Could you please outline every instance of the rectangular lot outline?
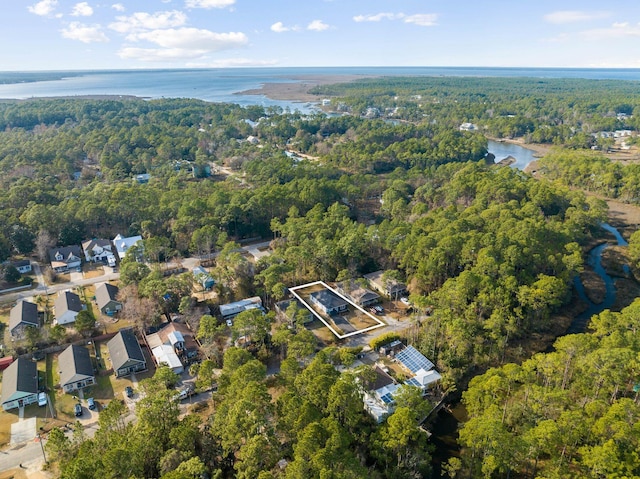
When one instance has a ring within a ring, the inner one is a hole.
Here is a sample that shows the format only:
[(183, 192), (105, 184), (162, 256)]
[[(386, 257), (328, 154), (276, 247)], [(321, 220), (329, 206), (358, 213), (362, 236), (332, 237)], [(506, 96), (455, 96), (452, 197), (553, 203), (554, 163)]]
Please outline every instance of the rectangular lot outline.
[[(345, 339), (360, 334), (366, 333), (373, 330), (388, 325), (359, 306), (346, 297), (335, 290), (322, 281), (317, 281), (315, 282), (309, 283), (291, 288), (288, 289), (297, 300), (298, 300), (317, 318), (339, 339)], [(308, 303), (296, 292), (299, 290), (307, 288), (317, 285), (320, 285), (347, 302), (356, 309), (373, 319), (377, 324), (364, 329), (358, 330), (345, 334), (341, 334)]]

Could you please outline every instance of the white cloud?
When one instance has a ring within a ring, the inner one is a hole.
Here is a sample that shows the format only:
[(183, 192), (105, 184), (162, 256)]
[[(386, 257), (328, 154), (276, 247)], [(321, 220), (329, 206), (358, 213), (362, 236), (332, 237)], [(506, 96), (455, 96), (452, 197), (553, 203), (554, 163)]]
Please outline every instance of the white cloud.
[(107, 42), (109, 41), (108, 37), (101, 31), (101, 27), (98, 25), (89, 26), (78, 22), (72, 22), (68, 27), (62, 30), (62, 37), (70, 39), (80, 41), (84, 43)]
[(272, 25), (271, 25), (270, 29), (274, 32), (279, 33), (281, 33), (289, 31), (300, 31), (301, 27), (297, 25), (290, 26), (286, 26), (281, 22), (277, 22)]
[(219, 8), (223, 8), (231, 6), (235, 4), (235, 0), (186, 0), (186, 8), (202, 8), (206, 9)]
[(93, 15), (93, 8), (86, 2), (80, 2), (82, 3), (77, 3), (73, 8), (71, 15), (72, 16), (89, 16)]
[(193, 68), (218, 68), (241, 67), (250, 67), (271, 66), (279, 64), (276, 60), (257, 60), (242, 58), (230, 58), (226, 59), (215, 60), (208, 62), (190, 62), (186, 64), (186, 67)]
[(416, 14), (412, 15), (404, 16), (403, 21), (406, 23), (414, 24), (420, 26), (433, 26), (437, 25), (437, 21), (438, 15), (436, 14)]
[(544, 16), (544, 18), (547, 22), (555, 24), (564, 24), (589, 21), (605, 18), (611, 16), (610, 12), (601, 11), (587, 12), (589, 11), (568, 10), (564, 11), (555, 11)]
[(46, 16), (50, 15), (54, 11), (57, 6), (58, 2), (57, 0), (42, 0), (35, 4), (27, 7), (29, 12), (41, 16)]
[(172, 49), (154, 49), (140, 48), (124, 47), (118, 51), (118, 56), (124, 59), (129, 59), (152, 62), (164, 61), (181, 60), (191, 58), (197, 58), (207, 53), (207, 50)]
[(119, 3), (118, 3), (111, 5), (111, 8), (119, 12), (123, 12), (126, 10), (123, 4)]
[(165, 48), (172, 49), (184, 49), (201, 50), (207, 52), (211, 52), (218, 51), (240, 47), (248, 43), (248, 39), (245, 34), (240, 32), (218, 33), (203, 29), (189, 28), (181, 28), (179, 29), (163, 29), (140, 33), (135, 36), (137, 40), (146, 40)]
[(437, 14), (419, 14), (407, 15), (400, 12), (398, 13), (383, 12), (375, 14), (361, 15), (354, 16), (353, 19), (356, 22), (379, 22), (383, 20), (402, 20), (406, 23), (414, 24), (420, 26), (433, 26), (438, 24), (436, 23), (438, 16)]
[(109, 28), (120, 33), (128, 33), (167, 28), (183, 26), (187, 20), (187, 16), (182, 12), (174, 10), (153, 13), (139, 12), (134, 13), (130, 16), (120, 16), (116, 17), (116, 22), (110, 23)]
[(383, 13), (372, 14), (366, 15), (362, 15), (354, 16), (353, 19), (356, 22), (378, 22), (384, 19), (393, 20), (401, 18), (405, 15), (401, 13), (396, 14), (394, 13), (383, 12)]
[(326, 24), (320, 20), (314, 20), (307, 26), (307, 30), (316, 31), (320, 32), (326, 30), (330, 28), (328, 24)]
[(293, 28), (290, 27), (286, 27), (282, 22), (277, 22), (270, 26), (271, 30), (277, 33), (280, 33), (284, 32), (289, 31)]
[(614, 23), (608, 28), (603, 28), (588, 30), (581, 32), (581, 35), (591, 40), (598, 40), (615, 38), (636, 37), (640, 37), (640, 24), (632, 25), (627, 22), (623, 22), (621, 23)]

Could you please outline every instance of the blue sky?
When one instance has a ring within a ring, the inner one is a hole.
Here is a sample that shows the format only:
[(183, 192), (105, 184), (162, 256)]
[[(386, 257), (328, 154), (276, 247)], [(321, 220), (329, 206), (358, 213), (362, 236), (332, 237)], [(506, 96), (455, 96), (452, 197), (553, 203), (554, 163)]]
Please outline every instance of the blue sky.
[(640, 68), (640, 2), (633, 0), (616, 1), (480, 0), (294, 0), (119, 0), (115, 1), (39, 0), (5, 0), (0, 18), (0, 70), (35, 70), (270, 66), (460, 66), (607, 67)]

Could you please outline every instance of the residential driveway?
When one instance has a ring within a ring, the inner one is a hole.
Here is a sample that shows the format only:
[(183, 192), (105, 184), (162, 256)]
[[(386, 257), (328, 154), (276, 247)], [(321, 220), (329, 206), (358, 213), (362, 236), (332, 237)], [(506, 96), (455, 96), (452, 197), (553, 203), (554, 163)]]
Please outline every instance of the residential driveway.
[(37, 418), (21, 419), (16, 423), (11, 424), (11, 436), (10, 445), (16, 445), (31, 441), (36, 437), (36, 423)]
[(84, 277), (82, 272), (79, 272), (74, 271), (70, 272), (70, 282), (75, 282), (83, 280)]
[(83, 426), (87, 426), (98, 422), (99, 414), (98, 410), (103, 406), (101, 404), (97, 404), (97, 409), (92, 411), (86, 407), (86, 401), (82, 401), (82, 415), (76, 418)]

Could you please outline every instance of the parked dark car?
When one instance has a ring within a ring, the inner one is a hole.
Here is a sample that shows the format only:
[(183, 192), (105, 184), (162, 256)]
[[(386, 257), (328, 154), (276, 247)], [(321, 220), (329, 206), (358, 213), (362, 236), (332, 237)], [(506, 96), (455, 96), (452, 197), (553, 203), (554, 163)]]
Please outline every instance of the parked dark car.
[(128, 386), (126, 387), (125, 388), (125, 393), (128, 398), (132, 398), (134, 394), (132, 387)]
[(80, 403), (76, 403), (74, 407), (74, 413), (76, 417), (82, 416), (83, 413), (81, 404)]

